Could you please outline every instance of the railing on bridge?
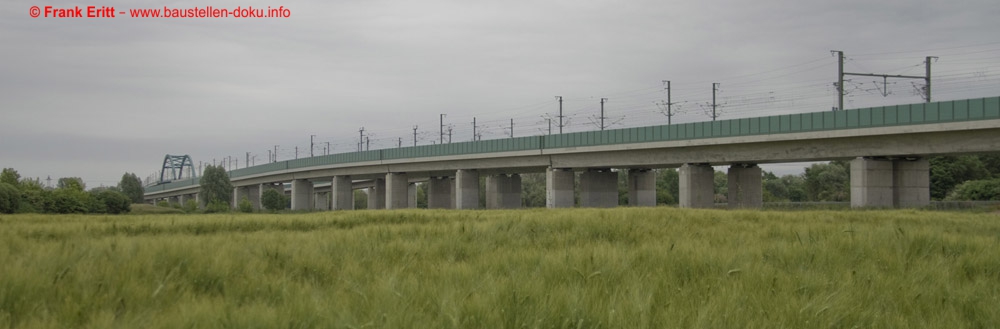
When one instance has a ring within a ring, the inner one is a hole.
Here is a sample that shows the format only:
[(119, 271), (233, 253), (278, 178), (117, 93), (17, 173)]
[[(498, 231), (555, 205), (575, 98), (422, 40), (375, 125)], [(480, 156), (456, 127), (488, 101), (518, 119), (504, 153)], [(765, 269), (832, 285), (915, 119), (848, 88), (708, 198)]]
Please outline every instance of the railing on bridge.
[[(980, 120), (1000, 118), (1000, 97), (985, 98), (864, 108), (833, 112), (819, 112), (701, 122), (548, 135), (408, 147), (336, 154), (276, 162), (247, 168), (233, 170), (228, 174), (233, 178), (308, 167), (349, 163), (456, 155), (579, 147), (649, 142), (760, 135), (894, 126)], [(146, 193), (185, 187), (198, 184), (196, 179), (178, 181), (146, 188)]]

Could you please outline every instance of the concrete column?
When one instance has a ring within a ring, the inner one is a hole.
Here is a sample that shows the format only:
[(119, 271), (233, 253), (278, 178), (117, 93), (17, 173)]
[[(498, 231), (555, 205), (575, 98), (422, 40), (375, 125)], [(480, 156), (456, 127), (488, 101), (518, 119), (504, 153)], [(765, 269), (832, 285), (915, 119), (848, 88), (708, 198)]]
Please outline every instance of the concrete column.
[(649, 169), (631, 169), (628, 171), (629, 203), (630, 206), (646, 207), (652, 207), (656, 206), (656, 177), (655, 172)]
[(574, 206), (574, 192), (575, 184), (573, 171), (569, 169), (553, 168), (549, 167), (546, 172), (546, 204), (547, 208), (566, 208)]
[(313, 205), (314, 205), (313, 210), (321, 210), (323, 211), (330, 210), (330, 192), (321, 192), (313, 194), (314, 198)]
[(449, 196), (450, 194), (449, 201), (449, 209), (456, 209), (457, 205), (457, 196), (456, 198), (457, 185), (456, 187), (457, 182), (455, 177), (448, 177)]
[(593, 169), (581, 173), (580, 180), (580, 206), (590, 208), (596, 207), (605, 208), (617, 207), (619, 199), (618, 192), (618, 173), (607, 169)]
[(479, 209), (479, 173), (474, 170), (457, 170), (455, 182), (456, 189), (455, 193), (456, 203), (456, 209)]
[(679, 206), (682, 208), (710, 208), (714, 206), (714, 170), (710, 165), (704, 164), (683, 164), (679, 170)]
[(517, 173), (509, 176), (503, 174), (486, 176), (486, 207), (489, 209), (513, 209), (520, 208), (522, 204), (521, 199), (521, 178)]
[(759, 208), (763, 206), (762, 193), (762, 170), (755, 164), (733, 164), (728, 171), (728, 194), (727, 199), (729, 208)]
[(178, 197), (178, 201), (181, 206), (183, 207), (187, 199), (187, 195), (179, 195)]
[(919, 207), (923, 207), (930, 204), (929, 186), (930, 182), (929, 177), (930, 169), (928, 159), (923, 159), (911, 160), (899, 159), (894, 162), (894, 168), (893, 179), (894, 183), (893, 202), (894, 206), (902, 208)]
[(354, 210), (354, 204), (352, 182), (350, 176), (336, 176), (332, 178), (331, 187), (331, 210)]
[(195, 193), (195, 199), (199, 209), (204, 209), (205, 207), (205, 201), (200, 192), (199, 193)]
[(239, 203), (245, 196), (249, 200), (250, 197), (249, 192), (249, 188), (245, 186), (234, 187), (233, 196), (233, 200), (231, 204), (233, 209), (239, 209)]
[(855, 208), (863, 207), (866, 208), (880, 208), (893, 206), (893, 162), (888, 160), (875, 159), (871, 158), (857, 158), (851, 161), (851, 206)]
[(373, 180), (374, 186), (368, 189), (368, 209), (385, 209), (386, 205), (385, 199), (386, 195), (386, 188), (385, 179), (379, 178)]
[(447, 177), (430, 177), (427, 183), (428, 184), (427, 191), (427, 205), (429, 209), (446, 209), (451, 208), (451, 203), (453, 199), (451, 191), (451, 180)]
[(252, 185), (250, 186), (245, 186), (247, 192), (247, 196), (252, 205), (254, 210), (261, 210), (262, 206), (260, 196), (260, 185)]
[(403, 209), (408, 207), (409, 201), (409, 188), (408, 175), (405, 173), (390, 173), (386, 175), (385, 184), (386, 191), (385, 194), (385, 203), (387, 209)]
[(412, 184), (408, 184), (407, 192), (408, 200), (407, 204), (407, 208), (417, 208), (417, 186), (418, 185), (410, 183)]
[(314, 191), (313, 184), (309, 181), (305, 179), (296, 179), (292, 181), (291, 188), (291, 210), (295, 211), (298, 210), (310, 210), (314, 208), (312, 204)]

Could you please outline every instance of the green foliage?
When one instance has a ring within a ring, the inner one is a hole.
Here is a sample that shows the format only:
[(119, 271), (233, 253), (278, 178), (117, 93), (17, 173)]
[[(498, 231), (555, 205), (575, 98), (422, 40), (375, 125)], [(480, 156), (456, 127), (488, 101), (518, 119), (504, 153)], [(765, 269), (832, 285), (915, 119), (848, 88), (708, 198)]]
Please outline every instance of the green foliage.
[(261, 197), (261, 203), (264, 208), (273, 212), (283, 210), (287, 208), (287, 203), (285, 197), (282, 193), (275, 189), (265, 189)]
[(78, 177), (63, 177), (58, 180), (57, 189), (71, 189), (76, 190), (81, 192), (86, 190), (86, 186), (82, 179)]
[(986, 165), (976, 156), (967, 155), (965, 156), (951, 156), (935, 157), (929, 159), (930, 169), (931, 198), (938, 200), (944, 199), (957, 186), (965, 181), (987, 179), (991, 177), (991, 173), (987, 169)]
[(122, 177), (117, 187), (134, 203), (143, 203), (144, 191), (141, 181), (138, 176), (133, 173), (125, 173)]
[(227, 213), (232, 210), (230, 204), (225, 202), (219, 201), (214, 201), (207, 204), (204, 210), (205, 213)]
[(988, 180), (979, 180), (967, 181), (957, 186), (946, 199), (952, 201), (1000, 201), (1000, 179), (990, 179)]
[(720, 328), (991, 328), (1000, 322), (1000, 312), (996, 312), (1000, 222), (995, 214), (916, 211), (728, 211), (663, 208), (643, 208), (488, 211), (354, 211), (302, 214), (97, 216), (5, 215), (0, 223), (3, 250), (0, 254), (0, 316), (6, 328)]
[(724, 172), (719, 171), (715, 171), (713, 179), (714, 201), (717, 203), (728, 202), (728, 174)]
[(526, 174), (521, 174), (522, 188), (522, 199), (525, 207), (546, 207), (546, 190), (545, 192), (546, 176), (542, 173), (530, 173)]
[(56, 189), (50, 194), (51, 202), (47, 202), (45, 211), (50, 213), (65, 214), (83, 214), (88, 212), (94, 206), (91, 195), (78, 189), (72, 185), (66, 185), (71, 187)]
[[(368, 209), (368, 194), (361, 190), (353, 190), (354, 198), (354, 209)], [(290, 204), (290, 199), (289, 202)]]
[(112, 190), (108, 190), (97, 193), (96, 198), (103, 207), (103, 212), (111, 214), (121, 214), (128, 213), (131, 209), (132, 200), (127, 196), (120, 192)]
[(772, 173), (766, 171), (763, 180), (764, 202), (802, 202), (807, 200), (807, 196), (805, 190), (805, 181), (802, 175), (788, 175), (777, 177)]
[(805, 193), (807, 198), (811, 201), (819, 201), (842, 202), (850, 200), (850, 163), (843, 161), (834, 161), (824, 164), (815, 164), (805, 169), (804, 177), (805, 183)]
[(198, 211), (198, 204), (196, 200), (192, 199), (189, 199), (185, 201), (185, 202), (182, 209), (185, 213), (194, 213)]
[(20, 176), (18, 172), (12, 168), (4, 168), (0, 173), (0, 183), (5, 183), (15, 187), (15, 188), (19, 187), (20, 180), (21, 180)]
[(0, 182), (0, 213), (11, 214), (20, 210), (21, 197), (21, 193), (15, 186), (5, 182)]
[(657, 204), (675, 205), (679, 203), (679, 172), (675, 169), (664, 169), (657, 172), (656, 190), (657, 196)]
[(239, 202), (238, 205), (239, 210), (244, 213), (251, 213), (254, 211), (254, 207), (252, 203), (248, 198), (244, 196)]
[(229, 177), (222, 165), (216, 166), (210, 165), (206, 167), (200, 180), (201, 194), (207, 204), (222, 203), (229, 205), (232, 200), (233, 187)]
[(171, 205), (168, 201), (164, 200), (163, 200), (156, 203), (156, 206), (160, 207), (169, 208), (171, 207)]

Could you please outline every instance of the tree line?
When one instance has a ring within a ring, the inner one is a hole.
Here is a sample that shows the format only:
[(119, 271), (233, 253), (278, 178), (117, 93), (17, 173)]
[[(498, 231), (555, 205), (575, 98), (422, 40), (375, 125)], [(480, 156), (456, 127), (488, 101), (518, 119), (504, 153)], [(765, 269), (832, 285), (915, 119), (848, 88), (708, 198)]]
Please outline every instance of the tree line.
[(99, 187), (86, 190), (86, 185), (80, 177), (68, 177), (60, 178), (54, 188), (47, 187), (41, 183), (39, 179), (22, 178), (18, 172), (12, 168), (4, 168), (0, 173), (0, 213), (42, 213), (65, 214), (77, 213), (90, 214), (117, 214), (126, 213), (131, 210), (131, 204), (143, 202), (143, 188), (140, 180), (134, 173), (128, 173), (124, 174), (119, 184), (112, 187)]

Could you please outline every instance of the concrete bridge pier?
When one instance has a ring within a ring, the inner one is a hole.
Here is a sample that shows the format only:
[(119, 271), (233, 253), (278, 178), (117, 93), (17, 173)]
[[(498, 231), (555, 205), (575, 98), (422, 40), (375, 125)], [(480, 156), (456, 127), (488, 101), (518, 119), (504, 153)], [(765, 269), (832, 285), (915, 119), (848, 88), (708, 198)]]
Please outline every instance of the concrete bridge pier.
[(429, 209), (447, 209), (452, 208), (452, 203), (455, 198), (452, 195), (451, 188), (452, 190), (451, 180), (447, 177), (430, 177), (427, 183), (428, 184), (427, 191), (427, 205)]
[(521, 177), (517, 174), (513, 174), (509, 176), (504, 174), (486, 176), (486, 209), (515, 209), (521, 207)]
[(607, 168), (600, 169), (590, 169), (580, 174), (580, 206), (590, 208), (612, 208), (618, 206), (618, 173)]
[(291, 210), (313, 210), (313, 199), (314, 189), (313, 185), (309, 180), (303, 179), (294, 179), (291, 184)]
[(408, 175), (405, 173), (387, 173), (385, 181), (385, 201), (386, 209), (403, 209), (408, 207), (409, 201), (409, 188)]
[(918, 159), (912, 160), (859, 157), (851, 161), (851, 205), (855, 208), (921, 207), (930, 204), (929, 187), (929, 162), (925, 159)]
[(572, 169), (554, 168), (549, 167), (546, 171), (546, 204), (547, 208), (568, 208), (574, 206), (574, 192), (575, 186), (574, 173)]
[(183, 194), (178, 196), (178, 200), (179, 204), (183, 207), (185, 203), (188, 198), (187, 195), (183, 195)]
[(350, 176), (336, 176), (332, 178), (331, 185), (331, 210), (354, 210), (354, 204), (352, 182)]
[(656, 177), (655, 172), (649, 169), (643, 168), (641, 169), (630, 169), (628, 172), (628, 185), (629, 189), (628, 200), (630, 206), (647, 207), (652, 207), (656, 206)]
[(409, 183), (407, 189), (407, 208), (417, 208), (417, 185), (412, 183)]
[(239, 208), (239, 202), (243, 197), (247, 197), (248, 193), (244, 186), (237, 186), (233, 188), (231, 207), (235, 210)]
[(479, 173), (474, 170), (457, 170), (455, 181), (455, 209), (479, 209)]
[(386, 183), (384, 178), (378, 178), (373, 180), (373, 186), (368, 189), (368, 209), (385, 209), (386, 207), (385, 196), (386, 198)]
[(712, 208), (714, 205), (714, 170), (709, 164), (683, 164), (679, 170), (679, 206), (682, 208)]
[(729, 208), (760, 208), (763, 206), (762, 191), (762, 169), (755, 164), (746, 164), (735, 164), (731, 165), (728, 171), (728, 181), (727, 185), (728, 193), (727, 199)]
[(314, 207), (313, 210), (324, 210), (322, 211), (330, 210), (330, 192), (320, 192), (314, 194), (314, 199), (313, 203)]

